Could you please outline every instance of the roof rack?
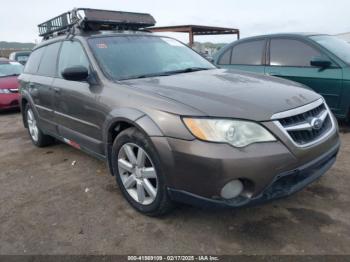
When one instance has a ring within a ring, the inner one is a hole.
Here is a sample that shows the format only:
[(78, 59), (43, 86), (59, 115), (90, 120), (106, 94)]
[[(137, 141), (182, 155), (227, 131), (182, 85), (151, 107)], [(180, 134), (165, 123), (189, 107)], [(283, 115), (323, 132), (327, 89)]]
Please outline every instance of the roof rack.
[(38, 25), (39, 31), (39, 35), (45, 39), (47, 39), (57, 34), (57, 35), (68, 32), (74, 26), (84, 31), (113, 30), (138, 30), (149, 27), (154, 26), (156, 23), (155, 19), (150, 14), (115, 11), (83, 8), (76, 8), (71, 11), (62, 14)]

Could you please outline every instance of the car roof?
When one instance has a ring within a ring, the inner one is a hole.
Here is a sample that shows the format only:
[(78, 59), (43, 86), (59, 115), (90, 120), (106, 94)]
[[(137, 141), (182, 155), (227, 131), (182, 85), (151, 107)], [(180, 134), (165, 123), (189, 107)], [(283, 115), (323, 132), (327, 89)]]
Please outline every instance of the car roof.
[(0, 64), (7, 64), (11, 61), (9, 59), (2, 57), (0, 57)]
[(249, 37), (240, 39), (239, 41), (249, 40), (263, 38), (280, 37), (307, 37), (319, 35), (328, 35), (326, 34), (319, 33), (305, 32), (296, 32), (294, 33), (282, 33), (266, 34), (262, 35), (254, 36)]
[(8, 64), (12, 62), (15, 63), (20, 63), (18, 61), (12, 60), (5, 57), (0, 57), (0, 64)]

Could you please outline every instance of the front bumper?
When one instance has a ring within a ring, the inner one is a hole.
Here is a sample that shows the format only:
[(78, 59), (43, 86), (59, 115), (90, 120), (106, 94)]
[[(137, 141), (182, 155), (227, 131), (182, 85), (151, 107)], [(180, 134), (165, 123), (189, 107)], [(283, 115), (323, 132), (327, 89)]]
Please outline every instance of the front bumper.
[(293, 170), (282, 173), (276, 176), (263, 192), (251, 198), (241, 196), (232, 200), (218, 200), (202, 197), (182, 190), (178, 190), (170, 188), (168, 189), (170, 197), (175, 201), (191, 204), (197, 206), (213, 208), (221, 207), (237, 207), (260, 204), (276, 199), (286, 197), (299, 191), (316, 180), (327, 172), (335, 162), (340, 146), (339, 141), (333, 148), (313, 161)]
[(0, 94), (0, 110), (16, 108), (19, 108), (19, 95), (18, 93), (14, 93), (12, 94)]
[[(262, 202), (282, 197), (287, 196), (301, 189), (325, 173), (333, 164), (340, 146), (339, 136), (336, 129), (328, 138), (313, 147), (290, 151), (283, 141), (253, 144), (243, 148), (235, 148), (227, 144), (209, 143), (197, 140), (189, 141), (166, 137), (151, 137), (152, 141), (160, 157), (162, 173), (164, 173), (169, 190), (169, 194), (173, 200), (198, 205), (198, 204), (235, 207)], [(248, 182), (247, 190), (241, 196), (232, 200), (224, 200), (220, 193), (225, 184), (237, 178)]]

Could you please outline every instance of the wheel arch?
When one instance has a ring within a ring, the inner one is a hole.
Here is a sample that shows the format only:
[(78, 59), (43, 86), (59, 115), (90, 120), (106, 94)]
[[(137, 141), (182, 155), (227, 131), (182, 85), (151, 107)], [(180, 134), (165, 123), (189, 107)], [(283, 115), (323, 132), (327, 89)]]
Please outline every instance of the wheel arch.
[(27, 99), (26, 98), (22, 98), (20, 102), (20, 106), (22, 118), (22, 121), (25, 128), (28, 128), (28, 124), (25, 120), (25, 108), (28, 103), (29, 103)]
[(23, 124), (25, 128), (28, 128), (27, 122), (25, 120), (25, 108), (27, 104), (30, 104), (32, 106), (34, 113), (34, 114), (38, 115), (38, 113), (33, 101), (29, 95), (25, 92), (24, 91), (21, 95), (20, 100), (20, 106), (22, 118)]
[[(156, 136), (163, 136), (163, 135), (160, 129), (156, 124), (149, 116), (142, 112), (137, 110), (133, 110), (125, 109), (120, 111), (112, 116), (108, 117), (108, 121), (104, 124), (104, 133), (103, 138), (105, 145), (105, 153), (107, 161), (108, 166), (111, 172), (112, 150), (112, 145), (116, 137), (123, 131), (129, 128), (135, 128), (144, 134), (149, 137)], [(110, 172), (112, 175), (114, 173)]]

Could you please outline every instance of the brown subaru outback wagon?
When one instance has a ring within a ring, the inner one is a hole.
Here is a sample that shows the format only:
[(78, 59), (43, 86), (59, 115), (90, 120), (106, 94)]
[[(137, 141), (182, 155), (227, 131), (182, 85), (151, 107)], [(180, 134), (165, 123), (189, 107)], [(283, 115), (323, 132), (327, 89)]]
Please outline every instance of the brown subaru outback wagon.
[(339, 146), (338, 128), (336, 121), (322, 97), (300, 84), (285, 80), (249, 73), (218, 69), (191, 49), (174, 39), (151, 34), (141, 29), (155, 24), (151, 15), (86, 9), (76, 9), (38, 26), (44, 39), (33, 51), (20, 78), (21, 105), (24, 123), (34, 144), (40, 147), (48, 145), (57, 139), (106, 161), (123, 194), (132, 206), (144, 214), (159, 215), (169, 210), (174, 202), (182, 202), (209, 207), (236, 207), (255, 204), (287, 196), (303, 188), (323, 175), (335, 162)]

